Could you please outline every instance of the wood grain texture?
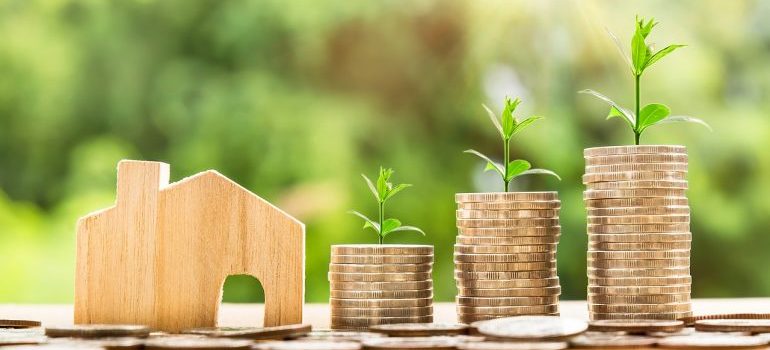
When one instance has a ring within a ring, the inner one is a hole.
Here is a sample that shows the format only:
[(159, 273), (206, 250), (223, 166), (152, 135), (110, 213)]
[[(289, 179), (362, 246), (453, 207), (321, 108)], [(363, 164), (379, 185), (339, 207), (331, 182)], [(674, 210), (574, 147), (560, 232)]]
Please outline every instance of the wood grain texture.
[(77, 259), (75, 293), (75, 323), (137, 323), (172, 332), (194, 327), (215, 326), (225, 277), (235, 274), (247, 274), (259, 279), (265, 293), (264, 325), (301, 323), (304, 294), (304, 224), (215, 171), (206, 171), (169, 185), (169, 165), (160, 162), (121, 161), (118, 166), (118, 185), (116, 205), (85, 216), (77, 222)]

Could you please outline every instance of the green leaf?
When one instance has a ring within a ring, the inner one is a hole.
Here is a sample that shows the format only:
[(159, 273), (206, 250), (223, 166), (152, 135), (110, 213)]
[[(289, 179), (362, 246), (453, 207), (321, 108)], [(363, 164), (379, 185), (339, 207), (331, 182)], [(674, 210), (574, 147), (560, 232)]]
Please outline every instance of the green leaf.
[(516, 126), (515, 126), (512, 134), (514, 135), (520, 132), (527, 127), (533, 123), (538, 120), (543, 119), (543, 117), (541, 116), (531, 116), (519, 122)]
[(396, 228), (389, 232), (397, 232), (410, 231), (417, 232), (423, 235), (424, 236), (426, 236), (426, 233), (424, 231), (417, 227), (413, 226), (401, 226)]
[(613, 106), (611, 106), (610, 111), (606, 119), (608, 120), (614, 118), (618, 117), (625, 121), (629, 126), (631, 129), (635, 129), (635, 125), (631, 124), (630, 120), (624, 116), (623, 112), (619, 110)]
[(624, 61), (626, 62), (631, 70), (634, 71), (634, 67), (628, 54), (626, 53), (617, 36), (615, 36), (612, 32), (605, 28), (608, 34), (611, 38), (619, 52)]
[(517, 121), (513, 115), (513, 113), (517, 107), (521, 102), (521, 100), (517, 98), (512, 100), (508, 97), (506, 97), (505, 102), (505, 107), (502, 116), (502, 122), (503, 136), (506, 141), (511, 138), (517, 125)]
[(384, 199), (385, 200), (387, 200), (392, 197), (397, 193), (403, 190), (403, 189), (413, 186), (410, 184), (400, 184), (395, 186), (389, 190)]
[(393, 218), (389, 218), (385, 220), (384, 219), (382, 227), (381, 234), (384, 237), (389, 233), (401, 226), (401, 222), (397, 219)]
[(389, 189), (389, 185), (388, 182), (394, 171), (390, 168), (386, 168), (380, 167), (380, 170), (376, 186), (378, 194), (378, 198), (380, 202), (383, 201)]
[(639, 28), (637, 26), (637, 30), (632, 39), (631, 45), (632, 61), (634, 69), (634, 73), (637, 75), (641, 75), (647, 61), (649, 53), (649, 49), (646, 44), (642, 35)]
[(675, 116), (670, 116), (660, 121), (659, 123), (670, 123), (683, 122), (699, 124), (707, 128), (708, 130), (713, 132), (712, 127), (707, 123), (701, 119), (693, 117), (687, 116), (677, 115), (673, 115)]
[(677, 49), (683, 47), (687, 46), (685, 45), (673, 44), (675, 45), (670, 45), (658, 51), (649, 58), (645, 64), (644, 69), (648, 68), (649, 67), (656, 62), (665, 56)]
[(670, 113), (670, 109), (666, 105), (655, 103), (644, 106), (640, 111), (639, 122), (639, 132), (643, 131), (644, 129), (657, 123), (661, 120), (667, 117)]
[(519, 175), (519, 176), (524, 175), (541, 174), (546, 175), (550, 175), (555, 177), (559, 180), (561, 181), (561, 177), (557, 174), (551, 170), (535, 168), (536, 169), (530, 169), (525, 171), (520, 174)]
[(503, 178), (504, 176), (504, 170), (503, 166), (491, 160), (490, 158), (479, 152), (471, 149), (467, 150), (463, 152), (466, 153), (473, 154), (486, 161), (487, 163), (485, 169), (484, 168), (485, 171), (490, 170), (494, 170), (499, 173)]
[(531, 164), (527, 161), (518, 159), (519, 160), (514, 160), (508, 163), (507, 170), (507, 176), (506, 181), (509, 181), (515, 177), (519, 175), (525, 171), (531, 168)]
[(497, 117), (492, 110), (487, 107), (486, 105), (482, 104), (483, 107), (486, 111), (489, 117), (493, 123), (495, 127), (499, 132), (502, 137), (504, 137), (504, 134), (503, 129), (500, 123), (497, 119)]
[[(579, 93), (589, 94), (607, 103), (619, 113), (628, 123), (632, 128), (635, 123), (635, 119), (634, 114), (630, 111), (622, 107), (610, 99), (606, 96), (596, 91), (589, 89), (579, 91)], [(613, 113), (612, 109), (608, 118), (609, 119)]]
[(362, 174), (361, 175), (365, 180), (367, 184), (367, 185), (374, 196), (376, 200), (379, 200), (379, 195), (377, 189), (373, 183), (366, 175)]
[(637, 25), (637, 29), (642, 35), (645, 38), (649, 35), (651, 31), (657, 24), (658, 23), (654, 21), (654, 18), (651, 18), (645, 25), (645, 22), (643, 18), (640, 20), (637, 15), (636, 19)]
[(353, 210), (351, 210), (347, 212), (354, 215), (355, 215), (361, 218), (365, 221), (363, 228), (371, 228), (377, 232), (379, 235), (380, 231), (380, 228), (379, 224), (368, 218), (368, 217), (361, 213)]

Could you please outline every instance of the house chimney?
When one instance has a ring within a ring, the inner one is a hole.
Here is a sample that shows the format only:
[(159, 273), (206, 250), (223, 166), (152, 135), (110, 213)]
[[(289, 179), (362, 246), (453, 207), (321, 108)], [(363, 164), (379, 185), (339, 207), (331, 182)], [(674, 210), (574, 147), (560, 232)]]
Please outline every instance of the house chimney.
[(165, 186), (169, 184), (169, 166), (167, 163), (147, 161), (123, 160), (118, 163), (117, 190), (117, 206), (125, 209), (146, 207), (149, 205), (154, 207), (158, 200), (157, 195), (161, 187)]

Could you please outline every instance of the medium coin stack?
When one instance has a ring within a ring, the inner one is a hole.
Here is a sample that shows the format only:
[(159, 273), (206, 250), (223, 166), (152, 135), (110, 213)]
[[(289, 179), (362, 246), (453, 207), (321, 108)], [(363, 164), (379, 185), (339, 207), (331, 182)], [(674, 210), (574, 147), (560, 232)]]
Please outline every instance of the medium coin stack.
[(400, 323), (433, 323), (433, 309), (432, 302), (433, 294), (432, 267), (434, 259), (433, 246), (423, 245), (333, 245), (331, 249), (331, 259), (329, 275), (330, 286), (331, 328), (361, 330), (373, 325)]
[(561, 291), (556, 270), (556, 250), (560, 234), (559, 215), (560, 203), (557, 192), (512, 192), (508, 193), (465, 193), (456, 195), (458, 236), (454, 250), (455, 278), (458, 289), (457, 304), (458, 320), (463, 323), (520, 315), (558, 315), (558, 299)]
[(690, 211), (686, 195), (688, 158), (685, 146), (620, 146), (612, 147), (589, 148), (584, 151), (586, 170), (583, 181), (586, 186), (584, 198), (588, 216), (588, 299), (590, 320), (623, 319), (675, 319), (691, 316), (690, 293), (691, 289), (690, 262), (691, 235), (690, 230)]

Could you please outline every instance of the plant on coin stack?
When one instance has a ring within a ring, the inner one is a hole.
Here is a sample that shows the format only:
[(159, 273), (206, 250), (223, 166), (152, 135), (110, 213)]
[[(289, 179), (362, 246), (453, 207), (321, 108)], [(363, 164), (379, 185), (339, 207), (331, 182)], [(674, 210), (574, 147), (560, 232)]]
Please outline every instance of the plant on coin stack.
[(668, 106), (658, 103), (647, 104), (643, 107), (640, 106), (640, 84), (643, 73), (655, 63), (677, 49), (686, 46), (678, 44), (669, 45), (655, 52), (653, 46), (647, 43), (647, 38), (652, 30), (657, 24), (653, 19), (646, 21), (642, 18), (637, 17), (635, 21), (635, 32), (631, 41), (631, 53), (629, 57), (616, 37), (611, 32), (610, 35), (627, 63), (634, 78), (635, 84), (635, 107), (633, 111), (621, 106), (606, 96), (596, 91), (588, 89), (579, 92), (590, 94), (610, 105), (610, 109), (607, 119), (620, 118), (633, 130), (636, 145), (640, 145), (640, 138), (642, 134), (648, 127), (662, 123), (686, 122), (700, 124), (711, 130), (710, 126), (702, 120), (694, 117), (679, 115), (670, 115), (671, 111)]
[(528, 127), (536, 121), (544, 117), (538, 116), (531, 116), (519, 121), (513, 114), (518, 106), (522, 102), (519, 98), (513, 99), (506, 97), (504, 110), (499, 118), (485, 105), (482, 105), (487, 112), (492, 122), (498, 131), (503, 141), (503, 164), (496, 163), (489, 157), (475, 150), (471, 149), (464, 151), (467, 153), (474, 154), (487, 162), (485, 171), (492, 170), (496, 171), (502, 178), (504, 185), (504, 192), (508, 192), (510, 182), (515, 178), (519, 176), (533, 174), (542, 174), (551, 175), (561, 179), (557, 174), (552, 171), (544, 169), (533, 169), (528, 161), (520, 159), (510, 161), (510, 144), (512, 137)]
[(394, 184), (389, 181), (394, 172), (393, 169), (380, 167), (378, 178), (375, 185), (366, 175), (361, 174), (378, 204), (378, 220), (376, 221), (370, 219), (362, 213), (352, 210), (348, 212), (364, 219), (364, 229), (370, 228), (376, 232), (378, 236), (378, 243), (383, 244), (384, 239), (389, 233), (398, 232), (413, 231), (425, 235), (424, 231), (417, 227), (402, 225), (400, 220), (393, 218), (385, 218), (385, 205), (388, 199), (392, 198), (396, 194), (413, 185), (409, 184)]

